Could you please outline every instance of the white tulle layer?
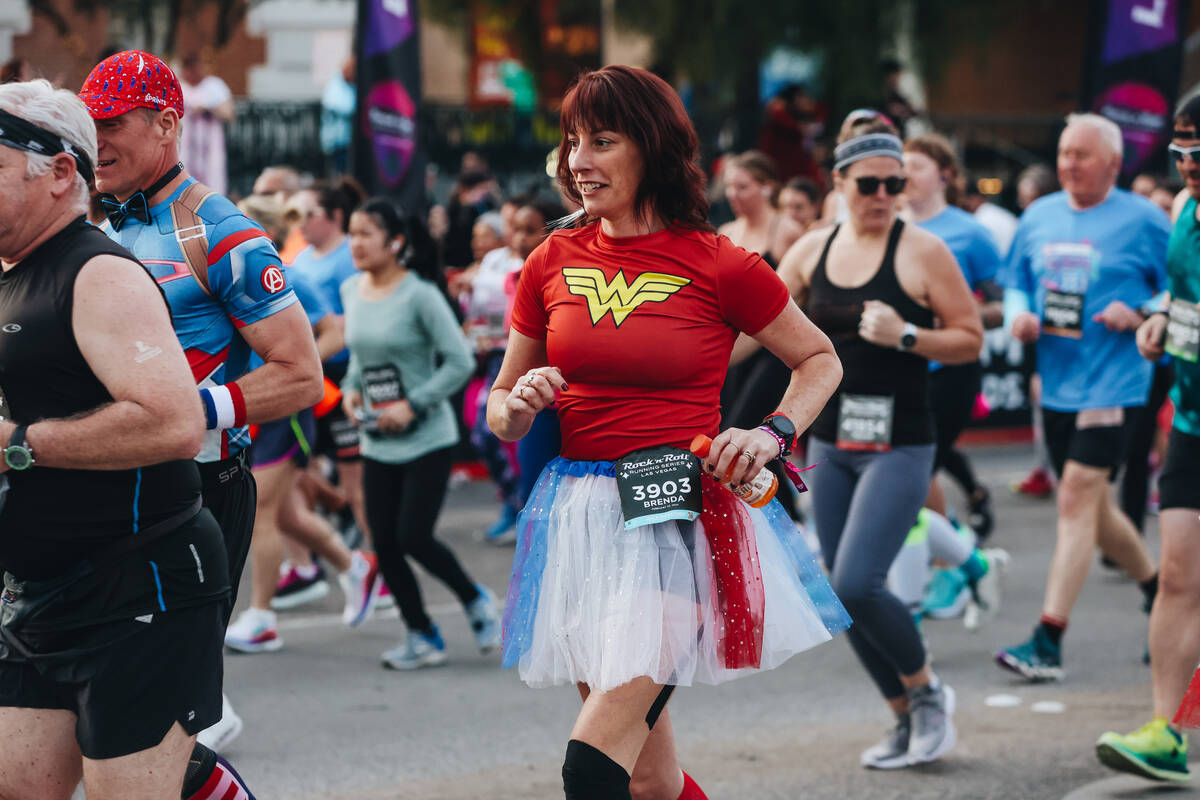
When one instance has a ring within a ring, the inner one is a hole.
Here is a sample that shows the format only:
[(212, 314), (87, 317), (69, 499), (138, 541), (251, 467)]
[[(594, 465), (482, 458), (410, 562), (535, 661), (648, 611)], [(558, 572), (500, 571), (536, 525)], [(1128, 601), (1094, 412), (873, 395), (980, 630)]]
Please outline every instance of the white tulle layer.
[(658, 683), (686, 686), (698, 682), (714, 684), (779, 665), (793, 655), (828, 640), (850, 622), (793, 523), (775, 501), (762, 510), (749, 509), (761, 572), (764, 601), (761, 667), (727, 669), (720, 652), (720, 622), (713, 602), (713, 561), (702, 521), (658, 523), (625, 531), (615, 481), (605, 463), (556, 460), (547, 467), (518, 523), (519, 539), (505, 615), (504, 659), (507, 666), (518, 665), (521, 678), (534, 688), (579, 682), (605, 691), (646, 675)]

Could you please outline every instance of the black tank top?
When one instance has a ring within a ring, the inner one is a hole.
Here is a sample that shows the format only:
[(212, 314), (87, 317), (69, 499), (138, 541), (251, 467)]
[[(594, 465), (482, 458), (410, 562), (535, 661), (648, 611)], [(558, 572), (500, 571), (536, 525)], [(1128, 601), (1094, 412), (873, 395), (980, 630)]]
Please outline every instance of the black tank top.
[[(37, 465), (23, 472), (6, 471), (10, 486), (0, 517), (0, 567), (28, 580), (53, 576), (108, 545), (186, 509), (199, 495), (201, 481), (191, 459), (128, 470), (66, 470)], [(113, 401), (112, 397), (89, 367), (76, 344), (71, 321), (76, 275), (91, 258), (105, 253), (136, 261), (133, 255), (80, 217), (41, 245), (25, 259), (0, 277), (0, 409), (6, 409), (13, 422), (31, 424), (39, 420), (68, 417)]]
[(904, 221), (896, 220), (890, 233), (882, 263), (874, 275), (862, 286), (851, 288), (836, 287), (827, 277), (826, 262), (830, 247), (840, 228), (836, 226), (825, 245), (813, 274), (805, 312), (809, 317), (831, 340), (843, 367), (843, 381), (811, 428), (814, 435), (828, 442), (837, 442), (840, 399), (842, 394), (894, 397), (891, 446), (927, 444), (935, 441), (933, 418), (928, 395), (928, 361), (923, 357), (870, 343), (858, 336), (858, 328), (865, 300), (877, 300), (887, 303), (906, 321), (923, 328), (933, 328), (934, 314), (907, 295), (897, 279), (894, 260)]

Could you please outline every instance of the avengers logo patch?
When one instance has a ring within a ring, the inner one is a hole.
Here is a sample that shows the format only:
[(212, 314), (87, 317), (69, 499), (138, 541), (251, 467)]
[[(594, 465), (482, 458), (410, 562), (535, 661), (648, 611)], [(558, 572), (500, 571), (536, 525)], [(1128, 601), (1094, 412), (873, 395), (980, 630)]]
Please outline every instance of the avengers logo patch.
[(286, 283), (281, 269), (277, 266), (271, 266), (264, 270), (261, 275), (260, 281), (263, 289), (272, 294), (277, 293), (285, 288)]

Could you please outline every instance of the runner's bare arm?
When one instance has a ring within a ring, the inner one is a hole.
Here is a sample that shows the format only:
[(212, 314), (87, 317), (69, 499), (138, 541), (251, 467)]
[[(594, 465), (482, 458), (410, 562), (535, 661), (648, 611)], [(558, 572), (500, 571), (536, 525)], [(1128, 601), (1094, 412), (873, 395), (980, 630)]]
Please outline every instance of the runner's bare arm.
[[(539, 411), (554, 401), (558, 390), (563, 388), (562, 377), (556, 368), (549, 367), (545, 341), (529, 337), (512, 330), (509, 335), (508, 343), (503, 363), (489, 394), (487, 409), (488, 427), (503, 441), (516, 441), (528, 432), (534, 418)], [(530, 371), (543, 368), (547, 374), (545, 379), (535, 381), (536, 386), (518, 384)]]
[(344, 315), (328, 314), (313, 327), (319, 357), (322, 363), (345, 348), (344, 334), (345, 330)]
[[(173, 330), (164, 299), (140, 264), (117, 256), (103, 255), (91, 259), (77, 274), (71, 325), (85, 361), (115, 400), (93, 411), (70, 419), (40, 421), (30, 425), (26, 435), (39, 466), (79, 469), (124, 469), (195, 456), (203, 444), (204, 416), (192, 374)], [(6, 445), (12, 433), (13, 424), (0, 422), (0, 437)]]
[(261, 423), (280, 419), (316, 404), (323, 396), (322, 372), (317, 349), (307, 318), (300, 304), (294, 303), (275, 314), (239, 329), (239, 333), (265, 363), (235, 381), (243, 394), (247, 423)]

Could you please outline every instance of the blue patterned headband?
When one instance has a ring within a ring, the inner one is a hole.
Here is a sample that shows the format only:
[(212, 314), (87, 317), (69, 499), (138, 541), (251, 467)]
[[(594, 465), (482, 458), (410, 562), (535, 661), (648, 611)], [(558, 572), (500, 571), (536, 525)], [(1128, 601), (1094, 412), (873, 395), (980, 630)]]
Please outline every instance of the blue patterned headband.
[(871, 157), (880, 156), (891, 157), (902, 163), (903, 146), (901, 140), (897, 136), (887, 133), (872, 133), (853, 138), (837, 146), (834, 153), (836, 171), (841, 171), (856, 162)]

